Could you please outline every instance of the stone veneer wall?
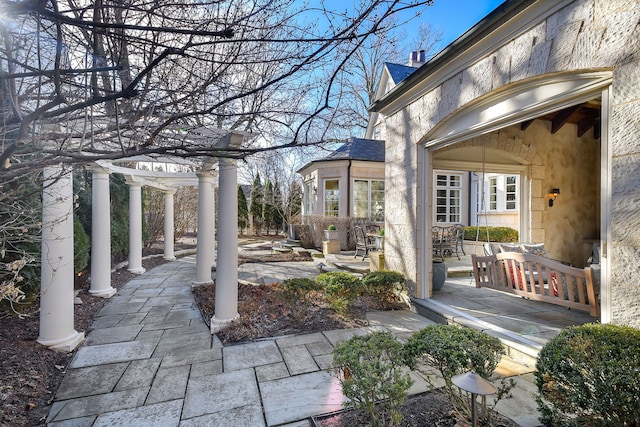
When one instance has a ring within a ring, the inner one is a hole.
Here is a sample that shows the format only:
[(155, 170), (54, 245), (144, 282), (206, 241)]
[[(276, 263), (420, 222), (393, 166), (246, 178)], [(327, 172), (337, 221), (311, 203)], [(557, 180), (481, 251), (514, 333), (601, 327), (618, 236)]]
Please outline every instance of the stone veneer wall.
[[(389, 183), (386, 195), (387, 214), (385, 260), (389, 268), (405, 271), (414, 289), (416, 284), (418, 244), (417, 214), (423, 211), (418, 194), (423, 191), (418, 176), (419, 162), (416, 146), (436, 124), (472, 100), (528, 78), (558, 72), (612, 69), (613, 74), (609, 141), (612, 148), (612, 164), (611, 246), (608, 251), (611, 264), (611, 316), (613, 322), (640, 327), (640, 85), (637, 80), (640, 73), (640, 3), (633, 0), (577, 0), (511, 41), (447, 80), (393, 115), (386, 118), (386, 178)], [(534, 178), (541, 172), (533, 169)]]

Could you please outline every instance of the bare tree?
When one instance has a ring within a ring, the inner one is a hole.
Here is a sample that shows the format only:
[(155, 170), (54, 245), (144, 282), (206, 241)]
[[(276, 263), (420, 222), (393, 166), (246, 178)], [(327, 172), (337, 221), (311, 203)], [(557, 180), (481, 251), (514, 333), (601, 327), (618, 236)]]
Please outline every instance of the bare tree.
[[(344, 80), (342, 73), (352, 57), (373, 37), (380, 37), (392, 28), (385, 24), (397, 12), (430, 4), (432, 0), (364, 0), (348, 12), (336, 12), (327, 7), (312, 8), (293, 0), (187, 0), (183, 1), (103, 0), (6, 0), (0, 4), (0, 182), (3, 202), (20, 196), (15, 190), (23, 180), (37, 179), (42, 168), (56, 163), (81, 164), (101, 159), (121, 159), (136, 155), (169, 155), (194, 158), (210, 156), (242, 159), (257, 152), (324, 143), (345, 137), (332, 127), (341, 111), (336, 109)], [(215, 128), (248, 132), (255, 135), (246, 146), (230, 148), (215, 146)], [(19, 214), (10, 210), (9, 220)]]

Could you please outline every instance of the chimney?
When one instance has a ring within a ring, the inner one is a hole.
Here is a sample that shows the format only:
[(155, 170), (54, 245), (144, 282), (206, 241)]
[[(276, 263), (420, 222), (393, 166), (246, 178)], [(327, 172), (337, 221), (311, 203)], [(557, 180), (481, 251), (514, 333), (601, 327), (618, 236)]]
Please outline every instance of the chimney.
[(425, 63), (425, 53), (424, 49), (419, 51), (413, 51), (410, 53), (410, 57), (408, 65), (412, 67), (419, 67)]

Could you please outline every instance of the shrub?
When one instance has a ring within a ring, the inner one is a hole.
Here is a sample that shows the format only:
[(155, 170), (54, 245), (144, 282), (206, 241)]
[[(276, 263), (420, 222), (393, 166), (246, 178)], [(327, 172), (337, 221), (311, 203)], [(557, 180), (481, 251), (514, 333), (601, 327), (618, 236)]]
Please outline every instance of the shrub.
[(581, 426), (638, 426), (640, 418), (640, 405), (637, 400), (640, 393), (640, 331), (629, 327), (597, 324), (587, 324), (563, 330), (559, 335), (550, 340), (541, 351), (537, 362), (535, 375), (538, 392), (536, 399), (541, 416), (540, 420), (544, 425)]
[(397, 408), (406, 400), (412, 381), (402, 364), (402, 345), (396, 341), (390, 332), (375, 332), (365, 336), (356, 336), (336, 346), (334, 350), (334, 372), (342, 386), (343, 393), (349, 400), (345, 402), (345, 408), (363, 409), (369, 417), (373, 426), (396, 425), (401, 419), (401, 415)]
[[(445, 382), (444, 391), (449, 398), (458, 416), (470, 421), (471, 415), (471, 407), (468, 393), (462, 391), (453, 385), (451, 378), (456, 375), (473, 370), (488, 381), (505, 351), (499, 339), (490, 336), (474, 329), (439, 324), (428, 326), (411, 335), (404, 346), (404, 358), (406, 363), (410, 368), (420, 370), (424, 364), (433, 367), (439, 371)], [(494, 404), (503, 397), (508, 397), (508, 393), (514, 385), (514, 381), (507, 382), (503, 380), (498, 388)], [(481, 408), (479, 412), (479, 419), (486, 424), (490, 418), (490, 412), (486, 399), (483, 395)]]
[(78, 217), (74, 215), (73, 223), (74, 249), (74, 272), (77, 273), (83, 271), (88, 265), (91, 246), (90, 239), (80, 221)]
[(518, 231), (508, 227), (488, 227), (466, 226), (464, 232), (464, 240), (471, 240), (475, 241), (477, 239), (481, 242), (487, 242), (487, 233), (490, 242), (518, 242), (519, 238)]
[(362, 280), (364, 288), (364, 293), (372, 298), (381, 306), (391, 303), (397, 300), (398, 294), (404, 290), (405, 278), (401, 273), (394, 271), (383, 270), (367, 273)]
[(332, 309), (340, 313), (344, 313), (362, 293), (363, 288), (361, 279), (351, 274), (345, 272), (335, 271), (321, 274), (316, 279), (326, 293), (328, 301)]
[(292, 318), (297, 321), (301, 321), (305, 318), (314, 293), (322, 290), (322, 286), (313, 279), (305, 278), (291, 278), (283, 281), (275, 286), (279, 296), (285, 300), (290, 305)]
[(337, 229), (335, 225), (334, 224), (330, 224), (327, 228), (327, 230), (332, 231), (336, 231)]

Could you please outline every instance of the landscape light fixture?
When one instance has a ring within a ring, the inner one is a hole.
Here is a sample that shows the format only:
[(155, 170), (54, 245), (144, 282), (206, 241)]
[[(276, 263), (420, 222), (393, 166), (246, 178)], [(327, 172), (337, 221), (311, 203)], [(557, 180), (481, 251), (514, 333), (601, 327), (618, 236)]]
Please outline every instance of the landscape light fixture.
[(549, 195), (549, 207), (553, 207), (554, 203), (554, 202), (559, 194), (560, 194), (560, 190), (559, 188), (556, 188), (552, 189), (550, 194)]
[(488, 395), (496, 393), (497, 390), (495, 386), (478, 374), (472, 371), (451, 377), (452, 383), (464, 391), (471, 393), (472, 427), (477, 427), (476, 400), (477, 395)]

